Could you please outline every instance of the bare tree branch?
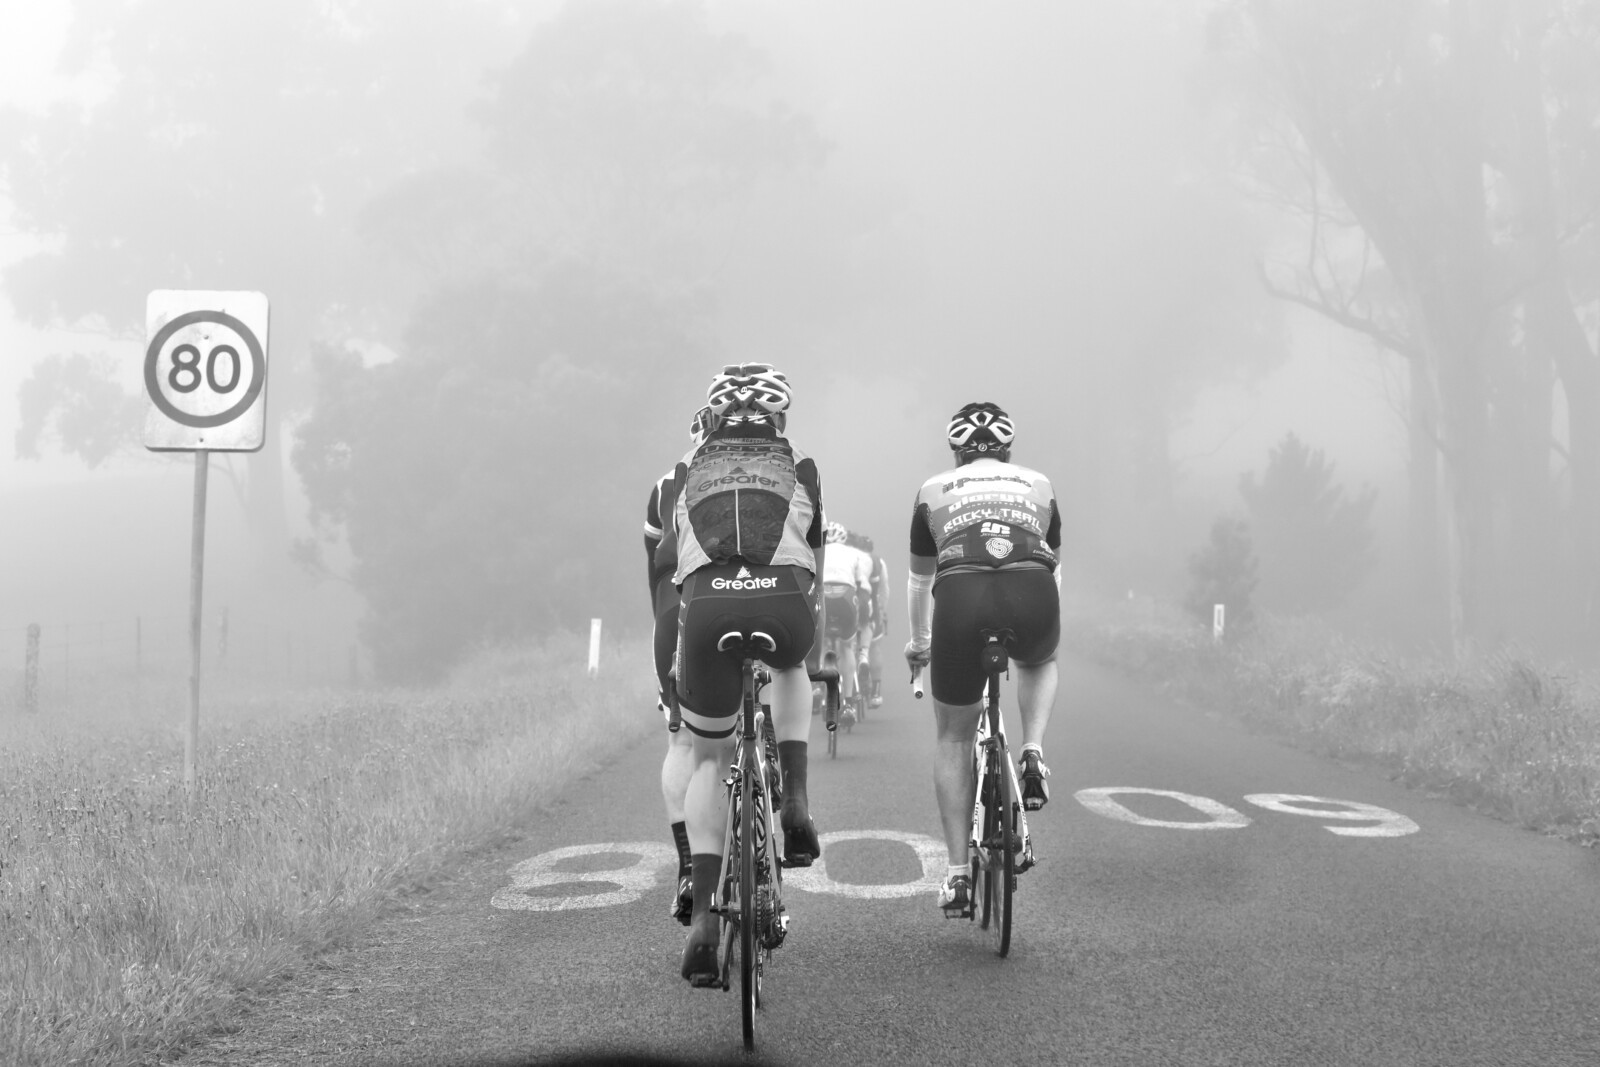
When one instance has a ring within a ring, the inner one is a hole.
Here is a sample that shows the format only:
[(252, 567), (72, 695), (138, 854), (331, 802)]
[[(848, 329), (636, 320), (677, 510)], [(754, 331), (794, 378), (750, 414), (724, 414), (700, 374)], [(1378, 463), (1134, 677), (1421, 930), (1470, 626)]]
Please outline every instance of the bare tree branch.
[(1258, 273), (1265, 288), (1269, 294), (1281, 300), (1308, 308), (1337, 324), (1364, 335), (1406, 359), (1419, 358), (1420, 352), (1412, 342), (1384, 328), (1375, 322), (1343, 307), (1334, 306), (1320, 296), (1312, 297), (1281, 287), (1272, 281), (1263, 263), (1258, 263)]

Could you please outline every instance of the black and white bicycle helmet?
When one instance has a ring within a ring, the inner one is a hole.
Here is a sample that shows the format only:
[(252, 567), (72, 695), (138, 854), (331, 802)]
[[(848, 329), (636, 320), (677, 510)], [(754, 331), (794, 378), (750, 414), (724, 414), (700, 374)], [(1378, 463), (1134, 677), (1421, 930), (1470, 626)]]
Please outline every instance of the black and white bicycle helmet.
[(847, 542), (849, 535), (847, 528), (841, 523), (832, 520), (824, 525), (824, 544), (843, 544)]
[(992, 402), (975, 402), (963, 406), (951, 419), (947, 427), (947, 440), (952, 450), (965, 460), (992, 454), (1002, 460), (1008, 460), (1015, 432), (1013, 423), (1005, 411)]
[(744, 363), (725, 366), (713, 379), (707, 395), (707, 405), (715, 418), (741, 421), (779, 421), (790, 405), (791, 391), (785, 375), (767, 363)]

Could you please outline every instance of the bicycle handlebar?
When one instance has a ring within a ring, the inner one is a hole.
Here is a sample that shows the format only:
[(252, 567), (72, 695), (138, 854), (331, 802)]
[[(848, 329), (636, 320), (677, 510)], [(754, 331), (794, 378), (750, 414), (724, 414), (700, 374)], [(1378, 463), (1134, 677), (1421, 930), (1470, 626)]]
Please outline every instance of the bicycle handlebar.
[(923, 667), (918, 666), (911, 668), (911, 681), (914, 697), (920, 700), (924, 695), (924, 690), (922, 680)]

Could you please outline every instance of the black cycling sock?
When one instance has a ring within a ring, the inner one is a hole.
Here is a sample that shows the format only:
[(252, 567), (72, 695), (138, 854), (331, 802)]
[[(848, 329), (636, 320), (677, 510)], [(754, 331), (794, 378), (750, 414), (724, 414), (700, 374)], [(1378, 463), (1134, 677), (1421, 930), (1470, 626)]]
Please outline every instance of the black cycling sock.
[(678, 821), (670, 824), (672, 836), (677, 850), (680, 877), (691, 872), (691, 855), (685, 821)]
[(787, 816), (799, 817), (808, 815), (807, 772), (807, 741), (778, 741), (779, 763), (783, 779), (783, 813)]
[(717, 881), (721, 874), (722, 856), (699, 853), (692, 855), (693, 916), (697, 918), (707, 913), (710, 908)]

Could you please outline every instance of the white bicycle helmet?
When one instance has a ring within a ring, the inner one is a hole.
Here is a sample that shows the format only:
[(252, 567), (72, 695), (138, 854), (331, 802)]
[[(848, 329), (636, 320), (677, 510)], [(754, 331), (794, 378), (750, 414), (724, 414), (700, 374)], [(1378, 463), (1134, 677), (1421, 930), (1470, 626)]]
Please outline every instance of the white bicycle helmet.
[(846, 543), (849, 533), (842, 523), (831, 521), (824, 526), (824, 544), (841, 544)]
[(947, 440), (952, 450), (959, 455), (968, 456), (996, 452), (1002, 460), (1007, 458), (1015, 435), (1013, 422), (1003, 409), (988, 401), (965, 404), (951, 419), (947, 427)]
[(713, 379), (707, 394), (707, 405), (714, 417), (740, 420), (765, 420), (784, 414), (790, 405), (791, 391), (785, 375), (766, 363), (745, 363), (725, 366)]

